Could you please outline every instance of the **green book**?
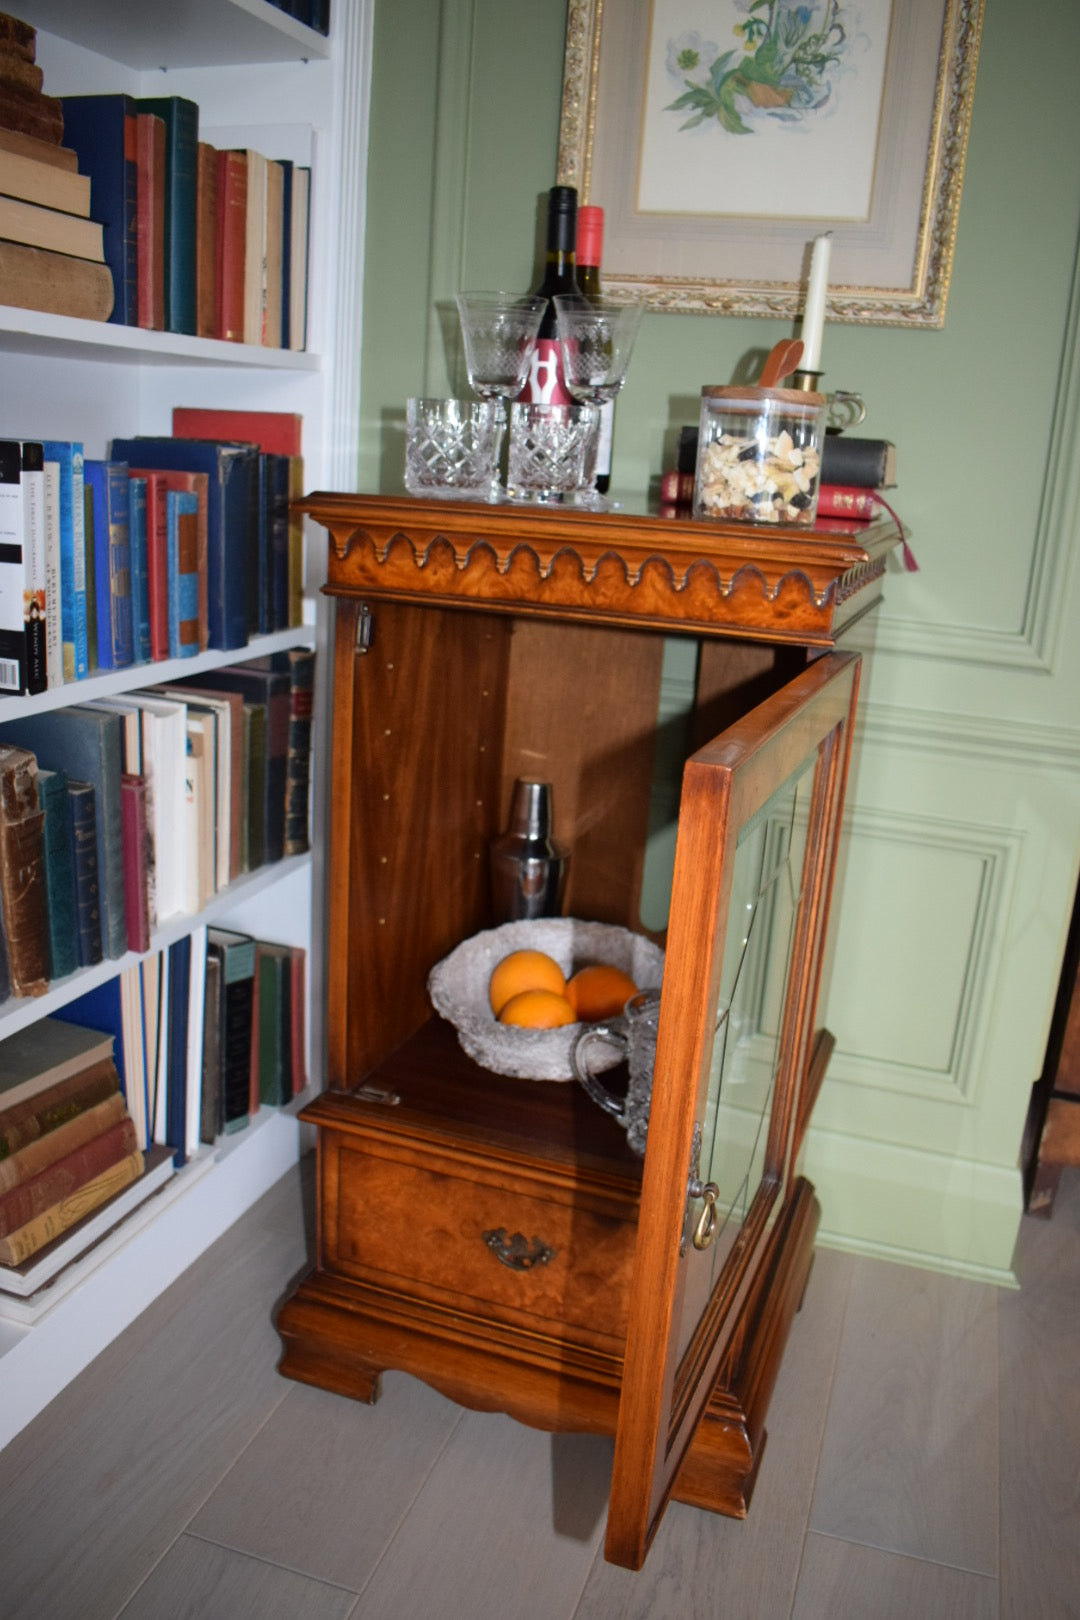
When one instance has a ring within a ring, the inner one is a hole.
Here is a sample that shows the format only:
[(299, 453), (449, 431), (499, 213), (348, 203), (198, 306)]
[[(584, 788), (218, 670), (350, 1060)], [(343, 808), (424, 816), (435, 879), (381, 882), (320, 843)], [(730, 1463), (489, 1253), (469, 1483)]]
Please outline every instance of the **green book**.
[(137, 111), (159, 116), (165, 122), (166, 138), (164, 244), (166, 331), (196, 335), (197, 189), (199, 110), (196, 103), (180, 96), (137, 98)]
[(71, 812), (65, 771), (38, 768), (37, 789), (39, 806), (44, 812), (44, 840), (46, 895), (50, 944), (50, 978), (56, 980), (74, 972), (79, 965), (72, 848)]
[(266, 834), (265, 797), (267, 734), (267, 705), (256, 703), (245, 703), (245, 762), (247, 782), (247, 836), (245, 842), (247, 854), (247, 870), (255, 870), (266, 862)]
[(291, 967), (289, 947), (259, 941), (256, 945), (257, 1003), (258, 1015), (256, 1036), (260, 1103), (270, 1106), (279, 1106), (291, 1097), (291, 1010), (290, 1003)]

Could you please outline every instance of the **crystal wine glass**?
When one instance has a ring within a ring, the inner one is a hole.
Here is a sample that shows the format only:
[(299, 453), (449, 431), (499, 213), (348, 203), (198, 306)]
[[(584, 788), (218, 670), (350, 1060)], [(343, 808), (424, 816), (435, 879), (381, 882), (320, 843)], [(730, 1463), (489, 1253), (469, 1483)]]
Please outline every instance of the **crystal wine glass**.
[[(608, 299), (588, 300), (579, 295), (557, 295), (554, 299), (567, 390), (577, 402), (600, 406), (616, 397), (624, 383), (631, 354), (643, 313), (643, 306), (615, 303)], [(579, 503), (603, 510), (610, 505), (594, 488), (599, 429), (598, 425), (588, 459), (583, 487), (579, 494)]]
[[(456, 299), (464, 343), (467, 372), (471, 386), (482, 399), (494, 401), (496, 406), (496, 470), (507, 421), (507, 402), (517, 397), (526, 383), (539, 328), (548, 300), (535, 295), (519, 296), (499, 291), (459, 292)], [(491, 494), (499, 494), (497, 470)]]

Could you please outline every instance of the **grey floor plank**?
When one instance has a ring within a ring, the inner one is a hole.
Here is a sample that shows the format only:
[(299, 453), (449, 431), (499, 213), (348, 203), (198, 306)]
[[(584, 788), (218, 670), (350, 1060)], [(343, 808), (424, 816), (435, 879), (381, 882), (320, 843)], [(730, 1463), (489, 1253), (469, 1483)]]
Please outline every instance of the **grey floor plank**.
[(998, 1444), (996, 1290), (989, 1285), (856, 1257), (811, 1516), (811, 1529), (887, 1550), (995, 1576), (998, 1568)]
[(1080, 1610), (1080, 1380), (1080, 1170), (1064, 1176), (1050, 1221), (1024, 1217), (1015, 1258), (1022, 1289), (999, 1301), (1002, 1482), (1001, 1620), (1074, 1620)]
[(359, 1602), (357, 1620), (400, 1620), (423, 1615), (442, 1620), (570, 1620), (602, 1536), (613, 1452), (609, 1441), (589, 1436), (552, 1436), (525, 1428), (501, 1415), (466, 1412)]
[(355, 1593), (323, 1584), (272, 1563), (263, 1562), (187, 1535), (174, 1545), (121, 1613), (120, 1620), (299, 1620), (345, 1620), (355, 1605)]
[(275, 1372), (277, 1345), (271, 1318), (272, 1307), (305, 1259), (305, 1195), (298, 1170), (283, 1178), (0, 1454), (0, 1568), (3, 1572), (3, 1611), (10, 1620), (111, 1620), (290, 1387)]
[(359, 1590), (364, 1586), (461, 1416), (462, 1410), (420, 1382), (400, 1374), (386, 1374), (381, 1400), (372, 1407), (296, 1383), (192, 1522), (192, 1532), (252, 1555), (269, 1559), (322, 1580)]
[(770, 1407), (769, 1434), (747, 1520), (737, 1522), (675, 1503), (668, 1509), (642, 1572), (631, 1573), (597, 1559), (574, 1620), (666, 1620), (667, 1616), (696, 1620), (722, 1613), (741, 1620), (786, 1620), (792, 1603), (811, 1502), (825, 1416), (825, 1397), (832, 1379), (852, 1263), (850, 1256), (824, 1250), (817, 1254), (802, 1309), (795, 1320)]
[(922, 1620), (998, 1620), (998, 1588), (994, 1578), (812, 1533), (808, 1538), (791, 1620)]

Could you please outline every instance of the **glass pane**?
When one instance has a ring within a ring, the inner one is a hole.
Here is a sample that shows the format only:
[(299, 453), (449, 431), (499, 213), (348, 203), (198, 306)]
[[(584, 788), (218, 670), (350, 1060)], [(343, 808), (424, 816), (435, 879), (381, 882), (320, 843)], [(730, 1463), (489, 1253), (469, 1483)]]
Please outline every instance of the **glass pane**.
[[(803, 880), (807, 828), (815, 759), (811, 757), (739, 831), (723, 958), (701, 1150), (699, 1178), (720, 1188), (715, 1207), (720, 1226), (709, 1249), (698, 1252), (687, 1240), (685, 1290), (678, 1343), (679, 1359), (687, 1348), (764, 1174), (770, 1108), (778, 1071), (782, 1014)], [(703, 1206), (696, 1200), (692, 1206), (693, 1222)]]

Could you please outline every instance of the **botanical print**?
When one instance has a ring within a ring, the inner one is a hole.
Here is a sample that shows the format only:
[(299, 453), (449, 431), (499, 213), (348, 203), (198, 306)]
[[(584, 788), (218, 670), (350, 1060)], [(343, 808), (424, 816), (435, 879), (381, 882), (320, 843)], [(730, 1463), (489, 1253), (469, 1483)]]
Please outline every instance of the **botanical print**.
[(638, 212), (745, 215), (857, 221), (869, 218), (891, 15), (891, 0), (820, 0), (795, 5), (782, 0), (653, 0), (637, 196)]

